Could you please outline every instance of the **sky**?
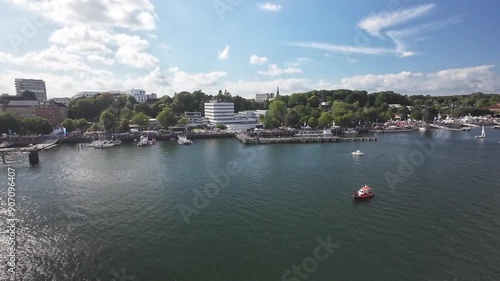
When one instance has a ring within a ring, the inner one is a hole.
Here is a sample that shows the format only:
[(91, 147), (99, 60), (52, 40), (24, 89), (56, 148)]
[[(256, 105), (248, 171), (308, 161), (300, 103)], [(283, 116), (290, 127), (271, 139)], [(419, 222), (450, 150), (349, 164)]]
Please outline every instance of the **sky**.
[(69, 97), (80, 91), (105, 91), (143, 89), (148, 93), (173, 96), (174, 92), (201, 90), (210, 95), (226, 89), (232, 94), (254, 99), (256, 93), (275, 92), (278, 85), (282, 96), (311, 90), (332, 89), (365, 90), (369, 92), (390, 90), (403, 94), (443, 95), (500, 92), (500, 34), (496, 29), (500, 24), (500, 2), (485, 0), (472, 1), (464, 0), (423, 1), (417, 0), (274, 0), (270, 2), (245, 0), (0, 0), (0, 93), (15, 94), (14, 78), (45, 79), (48, 97)]

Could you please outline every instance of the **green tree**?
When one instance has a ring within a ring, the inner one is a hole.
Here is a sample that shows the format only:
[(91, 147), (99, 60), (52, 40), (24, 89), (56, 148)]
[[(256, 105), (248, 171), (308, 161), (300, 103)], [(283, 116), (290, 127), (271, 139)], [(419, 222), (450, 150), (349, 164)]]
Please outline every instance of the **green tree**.
[(34, 118), (26, 118), (22, 120), (22, 133), (27, 134), (48, 134), (52, 132), (53, 130), (48, 121), (48, 120), (42, 118), (36, 117)]
[(120, 120), (130, 120), (132, 118), (133, 114), (132, 110), (130, 110), (130, 109), (126, 107), (124, 108), (120, 111), (120, 116), (119, 114)]
[(120, 132), (129, 132), (130, 130), (130, 126), (129, 128), (130, 121), (128, 120), (121, 120), (120, 122), (120, 126), (119, 128)]
[(100, 123), (103, 125), (105, 130), (112, 130), (116, 127), (116, 123), (117, 123), (116, 117), (113, 113), (108, 110), (106, 110), (102, 112), (99, 119)]
[(311, 128), (314, 128), (318, 126), (318, 119), (314, 118), (316, 117), (311, 117), (308, 121), (307, 125), (308, 124)]
[(331, 126), (333, 121), (333, 117), (328, 113), (327, 112), (323, 112), (318, 120), (318, 126), (323, 128), (327, 128)]
[(179, 125), (180, 125), (184, 127), (188, 125), (189, 123), (189, 119), (185, 117), (183, 117), (178, 121)]
[(76, 126), (73, 120), (68, 118), (66, 118), (61, 122), (61, 126), (65, 128), (66, 128), (67, 132), (71, 132), (75, 130), (76, 128)]
[(88, 127), (89, 127), (90, 124), (86, 120), (82, 118), (83, 119), (80, 119), (74, 120), (74, 123), (77, 129), (81, 130), (82, 132)]
[(296, 127), (298, 126), (300, 121), (300, 117), (298, 113), (293, 109), (289, 111), (286, 116), (286, 125), (292, 127)]
[(278, 100), (273, 100), (269, 106), (269, 114), (270, 118), (274, 119), (283, 125), (286, 121), (287, 109), (287, 106), (285, 102)]
[(12, 130), (12, 133), (16, 132), (17, 133), (21, 132), (20, 131), (21, 125), (21, 120), (19, 120), (16, 116), (11, 113), (5, 112), (0, 112), (0, 133), (5, 133), (7, 134), (9, 129)]
[(138, 125), (142, 128), (148, 125), (150, 117), (142, 112), (141, 112), (134, 115), (131, 120), (134, 124)]
[(158, 122), (161, 127), (167, 129), (172, 126), (175, 126), (177, 122), (177, 121), (176, 117), (171, 108), (167, 106), (158, 114), (157, 119)]

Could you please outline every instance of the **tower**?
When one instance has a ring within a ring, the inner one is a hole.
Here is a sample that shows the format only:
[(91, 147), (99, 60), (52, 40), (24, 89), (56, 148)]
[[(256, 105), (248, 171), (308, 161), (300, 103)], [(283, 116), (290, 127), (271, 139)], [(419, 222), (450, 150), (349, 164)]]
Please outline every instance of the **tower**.
[(279, 95), (279, 86), (277, 86), (277, 90), (276, 97), (280, 96)]

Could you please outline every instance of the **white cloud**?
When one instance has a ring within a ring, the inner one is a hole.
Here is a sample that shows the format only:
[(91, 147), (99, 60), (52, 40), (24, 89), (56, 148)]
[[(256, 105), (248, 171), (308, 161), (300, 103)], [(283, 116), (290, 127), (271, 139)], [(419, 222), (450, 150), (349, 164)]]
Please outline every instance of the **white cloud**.
[[(422, 38), (421, 33), (435, 29), (443, 28), (449, 25), (459, 22), (459, 18), (453, 17), (448, 19), (420, 25), (415, 27), (408, 27), (398, 30), (394, 30), (394, 28), (426, 14), (434, 8), (436, 4), (429, 4), (425, 5), (416, 6), (406, 9), (401, 9), (391, 12), (387, 11), (374, 14), (362, 20), (357, 24), (360, 29), (354, 36), (355, 45), (342, 44), (333, 44), (318, 42), (299, 42), (291, 43), (290, 45), (306, 48), (311, 48), (331, 52), (343, 53), (347, 55), (354, 54), (381, 55), (390, 54), (405, 57), (416, 54), (407, 47), (410, 37), (413, 41), (417, 38)], [(389, 38), (395, 46), (389, 47), (369, 47), (372, 40), (368, 35), (381, 39)], [(346, 58), (350, 61), (354, 60), (350, 57)], [(391, 31), (386, 29), (392, 28)]]
[(402, 57), (408, 57), (416, 55), (414, 52), (410, 51), (406, 51), (404, 52), (398, 56)]
[(265, 57), (260, 57), (256, 55), (252, 55), (250, 58), (250, 63), (253, 64), (263, 64), (267, 63), (268, 59)]
[(221, 51), (218, 52), (218, 59), (221, 60), (227, 60), (229, 56), (230, 45), (226, 45), (225, 49)]
[(391, 90), (404, 94), (421, 94), (438, 95), (467, 94), (479, 91), (488, 93), (500, 91), (500, 74), (494, 71), (493, 64), (473, 67), (454, 69), (448, 69), (430, 73), (416, 73), (407, 71), (391, 74), (370, 74), (345, 77), (336, 83), (332, 81), (297, 78), (244, 81), (246, 80), (230, 81), (224, 81), (228, 74), (221, 71), (215, 71), (204, 73), (190, 73), (183, 71), (178, 67), (173, 67), (165, 71), (157, 67), (145, 75), (125, 79), (114, 77), (109, 73), (75, 72), (47, 72), (36, 69), (21, 72), (8, 69), (0, 71), (0, 92), (15, 93), (13, 79), (20, 77), (36, 77), (46, 80), (49, 97), (64, 96), (70, 96), (79, 91), (90, 90), (124, 90), (130, 88), (143, 88), (150, 92), (157, 92), (160, 96), (168, 94), (172, 96), (174, 92), (201, 90), (208, 94), (216, 94), (219, 89), (227, 89), (234, 95), (238, 95), (248, 98), (254, 98), (255, 93), (274, 91), (278, 85), (280, 88), (280, 92), (285, 95), (317, 89), (339, 89), (343, 88), (365, 90), (369, 92)]
[(37, 16), (48, 21), (65, 25), (74, 24), (86, 24), (90, 23), (95, 27), (115, 27), (124, 28), (132, 30), (152, 30), (156, 29), (155, 20), (157, 16), (154, 11), (154, 5), (148, 0), (132, 0), (110, 1), (102, 0), (74, 1), (32, 0), (3, 0), (5, 1), (36, 13)]
[(317, 49), (325, 51), (334, 52), (339, 52), (347, 54), (353, 53), (364, 54), (370, 54), (374, 55), (379, 54), (389, 54), (396, 53), (396, 50), (388, 48), (381, 48), (359, 47), (347, 45), (342, 45), (332, 44), (317, 42), (295, 42), (288, 45), (307, 48)]
[(108, 65), (112, 65), (114, 64), (114, 60), (109, 58), (103, 57), (95, 54), (91, 54), (86, 57), (86, 59), (90, 62), (100, 63), (103, 64)]
[(281, 6), (280, 4), (270, 3), (271, 2), (268, 2), (264, 3), (259, 3), (257, 4), (261, 10), (267, 11), (276, 12), (280, 11), (282, 7)]
[(387, 28), (396, 26), (409, 21), (428, 12), (435, 7), (435, 4), (427, 4), (409, 8), (405, 10), (397, 10), (392, 12), (386, 11), (381, 12), (370, 16), (362, 20), (358, 25), (358, 27), (366, 31), (372, 35), (377, 37), (382, 38), (381, 31)]
[(377, 91), (391, 90), (406, 94), (420, 94), (439, 95), (466, 94), (479, 91), (486, 92), (495, 92), (500, 90), (500, 75), (493, 71), (494, 65), (485, 65), (473, 67), (442, 70), (434, 73), (415, 73), (408, 71), (392, 74), (374, 74), (360, 75), (343, 78), (339, 84), (333, 86), (337, 88), (360, 89), (366, 90), (370, 92)]
[(284, 74), (300, 74), (304, 72), (301, 69), (293, 67), (289, 67), (285, 69), (283, 69), (279, 68), (276, 64), (271, 64), (269, 65), (268, 66), (268, 70), (266, 71), (258, 71), (258, 74), (262, 75), (273, 76), (280, 76)]

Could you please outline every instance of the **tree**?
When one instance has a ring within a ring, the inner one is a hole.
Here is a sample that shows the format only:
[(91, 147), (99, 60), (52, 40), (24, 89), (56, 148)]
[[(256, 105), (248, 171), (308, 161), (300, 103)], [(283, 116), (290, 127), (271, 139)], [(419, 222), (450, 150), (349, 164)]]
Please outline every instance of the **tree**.
[(308, 100), (306, 95), (305, 94), (301, 94), (297, 93), (296, 94), (292, 94), (289, 99), (287, 105), (288, 103), (288, 107), (294, 107), (298, 105), (303, 105), (303, 106), (307, 105)]
[(185, 117), (183, 117), (178, 121), (179, 125), (180, 125), (184, 127), (188, 125), (189, 123), (189, 119)]
[(271, 103), (269, 107), (269, 116), (279, 122), (283, 124), (286, 122), (287, 108), (286, 103), (282, 101), (278, 100), (274, 100)]
[(319, 104), (319, 100), (317, 96), (315, 95), (311, 95), (313, 96), (309, 97), (308, 102), (307, 102), (309, 106), (312, 106), (310, 107), (314, 108), (318, 107), (320, 103)]
[(116, 126), (116, 117), (113, 113), (108, 110), (106, 110), (102, 112), (99, 119), (100, 123), (103, 125), (105, 130), (113, 130)]
[(61, 122), (61, 126), (65, 128), (67, 132), (71, 132), (75, 130), (76, 128), (76, 126), (73, 120), (68, 118), (66, 118)]
[(48, 120), (42, 118), (36, 117), (34, 118), (26, 118), (22, 120), (22, 130), (21, 130), (23, 134), (48, 134), (52, 132), (53, 130), (48, 121)]
[(314, 128), (318, 126), (318, 120), (316, 118), (312, 117), (309, 119), (307, 124), (312, 128)]
[(26, 100), (37, 100), (36, 94), (34, 92), (30, 91), (26, 91), (28, 90), (25, 91), (21, 93), (21, 97)]
[(289, 111), (286, 116), (286, 125), (292, 127), (296, 127), (298, 126), (300, 121), (300, 117), (298, 113), (293, 109)]
[(167, 129), (172, 126), (175, 126), (177, 122), (177, 121), (176, 117), (171, 108), (167, 106), (158, 114), (157, 119), (158, 122), (161, 127)]
[(79, 129), (83, 132), (90, 124), (86, 120), (82, 118), (82, 119), (75, 120), (74, 123), (77, 129)]
[(129, 132), (130, 130), (130, 126), (129, 128), (130, 121), (128, 120), (122, 120), (121, 122), (120, 120), (120, 125), (119, 130), (122, 132)]
[(149, 123), (149, 119), (151, 118), (142, 112), (140, 112), (133, 116), (131, 120), (134, 124), (141, 126), (141, 128), (147, 126)]
[(328, 113), (327, 112), (323, 112), (318, 120), (318, 126), (323, 128), (327, 128), (331, 126), (333, 121), (333, 117)]
[(21, 122), (16, 116), (10, 113), (6, 112), (0, 112), (0, 133), (4, 133), (8, 134), (9, 132), (9, 128), (13, 133), (15, 132), (19, 133), (20, 132)]
[(130, 120), (132, 118), (133, 114), (133, 112), (128, 108), (127, 107), (123, 108), (120, 112), (120, 114), (119, 116), (120, 120)]

